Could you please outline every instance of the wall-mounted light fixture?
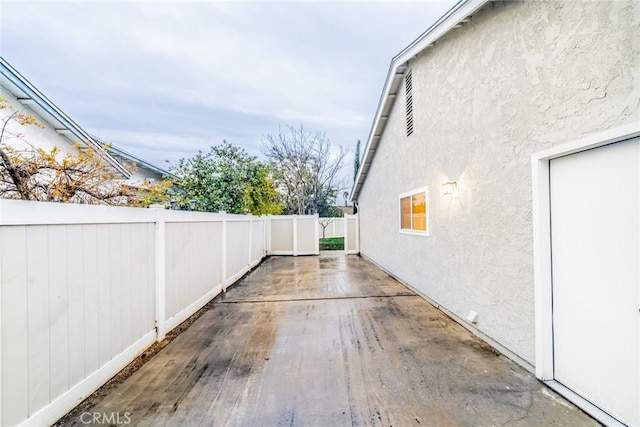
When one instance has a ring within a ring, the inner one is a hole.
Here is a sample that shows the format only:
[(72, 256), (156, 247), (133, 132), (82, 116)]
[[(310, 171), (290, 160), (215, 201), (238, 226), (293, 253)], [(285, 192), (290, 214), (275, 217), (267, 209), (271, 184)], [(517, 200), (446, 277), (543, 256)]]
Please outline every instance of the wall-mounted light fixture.
[(458, 186), (457, 182), (453, 181), (449, 182), (447, 182), (443, 184), (442, 185), (443, 194), (446, 195), (453, 196), (457, 196), (458, 190)]

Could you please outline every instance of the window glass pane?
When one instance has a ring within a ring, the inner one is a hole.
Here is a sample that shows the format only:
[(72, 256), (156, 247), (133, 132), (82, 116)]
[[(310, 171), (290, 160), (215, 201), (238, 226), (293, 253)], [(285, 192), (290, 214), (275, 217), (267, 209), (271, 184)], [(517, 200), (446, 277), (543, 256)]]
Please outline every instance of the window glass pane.
[(411, 229), (411, 201), (410, 197), (406, 197), (401, 199), (401, 213), (400, 211), (401, 219), (401, 229)]
[(413, 227), (414, 230), (425, 231), (427, 230), (426, 214), (427, 210), (425, 193), (418, 193), (412, 196), (412, 205)]

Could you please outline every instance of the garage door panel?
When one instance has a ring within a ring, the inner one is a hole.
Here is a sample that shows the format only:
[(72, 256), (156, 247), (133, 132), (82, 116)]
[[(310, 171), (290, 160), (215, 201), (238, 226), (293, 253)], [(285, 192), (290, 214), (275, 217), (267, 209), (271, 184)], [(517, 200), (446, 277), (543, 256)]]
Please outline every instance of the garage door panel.
[(632, 425), (640, 425), (639, 319), (640, 219), (640, 140), (636, 139), (618, 143), (550, 161), (553, 299), (554, 371), (555, 379), (620, 420)]

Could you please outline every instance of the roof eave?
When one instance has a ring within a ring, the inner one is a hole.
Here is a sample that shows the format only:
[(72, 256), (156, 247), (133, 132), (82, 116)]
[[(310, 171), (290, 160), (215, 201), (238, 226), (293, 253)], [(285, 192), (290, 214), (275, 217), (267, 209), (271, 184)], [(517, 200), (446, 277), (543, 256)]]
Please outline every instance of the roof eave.
[(390, 113), (396, 98), (397, 91), (401, 85), (402, 77), (411, 60), (428, 48), (436, 41), (476, 12), (492, 0), (461, 0), (431, 26), (419, 37), (392, 59), (370, 132), (364, 150), (364, 155), (353, 186), (351, 190), (351, 201), (357, 201), (361, 189), (365, 180), (386, 126), (387, 117), (383, 112)]
[[(60, 123), (81, 142), (85, 144), (98, 153), (108, 163), (122, 175), (126, 178), (132, 177), (132, 173), (110, 155), (97, 143), (76, 123), (56, 106), (34, 86), (7, 62), (0, 55), (0, 73), (13, 85), (20, 91), (27, 95), (28, 102), (34, 102), (56, 121)], [(56, 130), (61, 132), (61, 129)]]
[(92, 136), (93, 140), (97, 141), (103, 148), (108, 145), (107, 151), (123, 158), (130, 161), (134, 162), (138, 166), (152, 171), (160, 175), (165, 176), (171, 178), (178, 178), (168, 171), (161, 168), (139, 157), (93, 135)]
[(164, 177), (177, 178), (177, 177), (168, 171), (163, 169), (136, 156), (118, 147), (112, 146), (107, 149), (108, 152), (112, 152), (117, 155), (133, 162), (138, 166), (147, 169), (160, 175)]

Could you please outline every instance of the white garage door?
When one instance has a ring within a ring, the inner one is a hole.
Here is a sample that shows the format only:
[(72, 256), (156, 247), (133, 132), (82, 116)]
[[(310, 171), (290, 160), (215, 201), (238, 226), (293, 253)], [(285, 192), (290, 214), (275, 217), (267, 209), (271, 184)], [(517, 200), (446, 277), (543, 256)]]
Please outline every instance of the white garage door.
[(640, 425), (640, 221), (640, 138), (629, 140), (551, 160), (550, 171), (553, 309), (554, 378), (561, 383), (625, 424), (635, 426)]

